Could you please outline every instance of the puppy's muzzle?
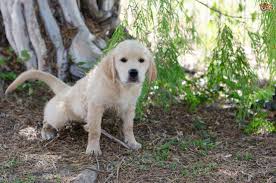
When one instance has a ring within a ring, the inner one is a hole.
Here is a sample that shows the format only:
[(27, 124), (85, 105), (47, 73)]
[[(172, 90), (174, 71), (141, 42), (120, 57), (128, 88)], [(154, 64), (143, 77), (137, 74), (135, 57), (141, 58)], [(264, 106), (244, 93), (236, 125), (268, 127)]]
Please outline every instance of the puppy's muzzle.
[(130, 69), (128, 73), (129, 73), (129, 76), (128, 81), (131, 82), (138, 82), (138, 71), (135, 69)]

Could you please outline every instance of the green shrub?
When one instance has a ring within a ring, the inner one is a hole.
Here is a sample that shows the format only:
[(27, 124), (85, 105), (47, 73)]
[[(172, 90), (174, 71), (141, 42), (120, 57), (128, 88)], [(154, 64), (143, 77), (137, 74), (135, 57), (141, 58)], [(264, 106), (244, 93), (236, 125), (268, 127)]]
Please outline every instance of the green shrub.
[(239, 43), (235, 42), (231, 29), (226, 25), (221, 31), (218, 37), (217, 45), (214, 49), (210, 64), (208, 68), (207, 76), (208, 80), (208, 89), (215, 93), (222, 94), (228, 99), (238, 105), (238, 119), (244, 119), (248, 114), (248, 110), (253, 102), (250, 100), (251, 96), (256, 88), (256, 80), (257, 78), (255, 74), (252, 70), (247, 60), (243, 49)]
[(265, 134), (272, 133), (276, 132), (276, 124), (275, 122), (271, 122), (267, 120), (262, 116), (263, 117), (254, 117), (252, 121), (246, 126), (245, 131), (248, 134)]

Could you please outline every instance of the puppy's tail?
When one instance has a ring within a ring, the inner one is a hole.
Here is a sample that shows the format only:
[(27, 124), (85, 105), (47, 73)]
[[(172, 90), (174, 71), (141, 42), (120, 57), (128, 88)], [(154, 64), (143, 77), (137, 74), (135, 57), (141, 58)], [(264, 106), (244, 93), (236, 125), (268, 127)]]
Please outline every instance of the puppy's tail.
[(17, 86), (21, 84), (27, 80), (34, 79), (40, 80), (46, 83), (53, 91), (56, 94), (64, 90), (65, 89), (70, 87), (62, 81), (52, 75), (48, 73), (37, 70), (31, 70), (24, 72), (17, 77), (9, 86), (5, 92), (6, 95), (16, 89)]

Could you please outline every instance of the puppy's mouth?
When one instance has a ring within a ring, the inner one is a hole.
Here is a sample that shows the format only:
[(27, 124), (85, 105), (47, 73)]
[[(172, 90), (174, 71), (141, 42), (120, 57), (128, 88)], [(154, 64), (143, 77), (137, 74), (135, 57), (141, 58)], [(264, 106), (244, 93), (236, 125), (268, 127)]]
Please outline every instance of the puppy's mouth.
[(140, 83), (139, 79), (137, 78), (135, 78), (129, 77), (127, 83), (131, 83), (135, 84), (136, 83)]

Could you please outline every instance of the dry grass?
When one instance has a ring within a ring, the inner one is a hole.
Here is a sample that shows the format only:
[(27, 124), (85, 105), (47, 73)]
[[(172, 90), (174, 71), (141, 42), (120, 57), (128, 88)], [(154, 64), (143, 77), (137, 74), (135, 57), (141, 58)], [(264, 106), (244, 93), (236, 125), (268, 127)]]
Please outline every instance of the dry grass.
[[(87, 134), (80, 125), (74, 125), (61, 131), (58, 137), (50, 142), (41, 142), (39, 133), (41, 126), (43, 106), (52, 93), (43, 87), (36, 87), (33, 96), (23, 95), (21, 91), (7, 98), (0, 97), (0, 182), (48, 182), (68, 182), (82, 170), (92, 165), (100, 167), (98, 182), (200, 182), (276, 182), (276, 136), (245, 136), (234, 121), (234, 112), (229, 109), (221, 109), (209, 107), (203, 107), (194, 112), (190, 112), (182, 105), (174, 106), (168, 111), (158, 108), (151, 108), (145, 120), (137, 122), (135, 126), (135, 132), (139, 142), (143, 144), (142, 150), (134, 152), (127, 149), (105, 137), (101, 138), (101, 147), (104, 154), (98, 160), (85, 154), (87, 139)], [(103, 128), (115, 136), (120, 137), (119, 128), (120, 120), (107, 113), (104, 119)]]

